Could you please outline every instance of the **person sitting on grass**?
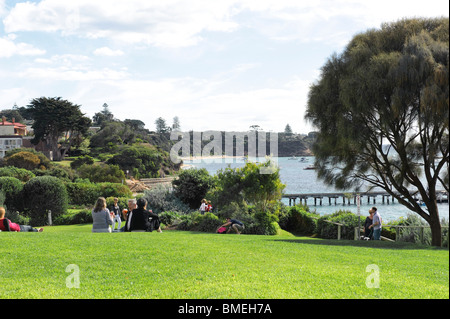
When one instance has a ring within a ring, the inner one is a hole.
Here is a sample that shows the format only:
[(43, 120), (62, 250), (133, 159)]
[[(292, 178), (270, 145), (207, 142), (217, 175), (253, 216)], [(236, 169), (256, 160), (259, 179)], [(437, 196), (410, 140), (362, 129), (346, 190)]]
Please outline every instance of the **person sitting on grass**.
[(12, 223), (9, 219), (5, 218), (6, 211), (5, 211), (4, 207), (0, 207), (0, 229), (1, 231), (12, 232), (42, 232), (44, 228), (36, 229), (27, 225), (19, 225), (15, 223)]
[(137, 201), (137, 208), (130, 213), (128, 215), (125, 231), (129, 232), (138, 231), (153, 232), (151, 231), (156, 230), (161, 233), (163, 232), (160, 227), (160, 223), (159, 216), (150, 211), (147, 210), (147, 201), (143, 198), (139, 198)]
[(93, 222), (92, 233), (111, 233), (112, 231), (110, 227), (113, 225), (113, 221), (110, 215), (110, 211), (106, 206), (106, 201), (104, 197), (99, 197), (92, 212)]
[(235, 234), (241, 234), (241, 231), (245, 229), (245, 228), (244, 224), (240, 221), (235, 219), (227, 218), (226, 221), (226, 223), (222, 225), (218, 228), (216, 232), (218, 231), (218, 229), (222, 227), (226, 227), (230, 226), (227, 231), (227, 233), (230, 233), (231, 230), (233, 230), (237, 233)]

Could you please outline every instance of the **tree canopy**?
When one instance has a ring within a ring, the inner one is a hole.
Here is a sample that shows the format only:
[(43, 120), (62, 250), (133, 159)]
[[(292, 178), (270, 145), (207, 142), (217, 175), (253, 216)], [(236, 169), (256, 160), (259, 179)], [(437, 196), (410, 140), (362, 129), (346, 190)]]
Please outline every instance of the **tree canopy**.
[(34, 120), (33, 128), (35, 136), (32, 141), (35, 145), (42, 141), (46, 141), (49, 146), (53, 151), (53, 155), (56, 160), (61, 160), (72, 145), (82, 141), (81, 137), (86, 134), (92, 121), (80, 111), (80, 106), (72, 103), (59, 97), (55, 98), (40, 97), (31, 101), (30, 105), (28, 105), (27, 110)]
[[(404, 205), (424, 218), (432, 226), (432, 245), (441, 245), (441, 228), (436, 199), (439, 188), (448, 191), (449, 138), (449, 18), (435, 19), (412, 19), (383, 24), (381, 29), (368, 31), (355, 36), (342, 54), (334, 54), (323, 67), (320, 79), (310, 89), (306, 116), (319, 130), (314, 148), (319, 178), (341, 189), (360, 188), (362, 184), (380, 187), (397, 198)], [(425, 206), (418, 202), (418, 197)]]

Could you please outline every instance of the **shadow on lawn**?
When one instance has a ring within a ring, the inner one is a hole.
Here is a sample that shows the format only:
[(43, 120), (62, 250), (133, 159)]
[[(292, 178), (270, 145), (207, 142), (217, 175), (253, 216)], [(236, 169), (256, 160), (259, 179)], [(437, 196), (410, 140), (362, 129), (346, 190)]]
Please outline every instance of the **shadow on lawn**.
[(441, 248), (425, 245), (402, 242), (371, 241), (342, 240), (321, 239), (309, 238), (305, 237), (301, 239), (270, 239), (273, 241), (279, 241), (296, 244), (318, 245), (323, 246), (348, 246), (379, 249), (386, 249), (409, 250), (419, 250), (438, 249), (449, 250), (446, 248)]

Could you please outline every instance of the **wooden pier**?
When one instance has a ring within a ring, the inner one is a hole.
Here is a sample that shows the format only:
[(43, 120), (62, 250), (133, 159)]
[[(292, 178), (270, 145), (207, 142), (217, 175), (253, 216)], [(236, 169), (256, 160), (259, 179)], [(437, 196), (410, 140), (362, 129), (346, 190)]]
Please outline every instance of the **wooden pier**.
[[(296, 201), (299, 200), (299, 203), (307, 205), (308, 203), (308, 199), (314, 199), (314, 204), (315, 206), (319, 205), (322, 206), (324, 202), (324, 199), (328, 199), (328, 204), (331, 205), (334, 203), (334, 205), (340, 204), (344, 205), (348, 205), (357, 204), (357, 195), (359, 194), (361, 199), (360, 203), (363, 204), (365, 200), (367, 204), (377, 204), (377, 198), (381, 196), (381, 204), (387, 204), (394, 203), (395, 197), (390, 194), (386, 192), (366, 192), (362, 193), (315, 193), (293, 194), (286, 194), (281, 197), (289, 199), (289, 206), (296, 205)], [(449, 197), (447, 191), (438, 191), (438, 203), (448, 203), (448, 199)], [(343, 199), (340, 202), (339, 199)]]

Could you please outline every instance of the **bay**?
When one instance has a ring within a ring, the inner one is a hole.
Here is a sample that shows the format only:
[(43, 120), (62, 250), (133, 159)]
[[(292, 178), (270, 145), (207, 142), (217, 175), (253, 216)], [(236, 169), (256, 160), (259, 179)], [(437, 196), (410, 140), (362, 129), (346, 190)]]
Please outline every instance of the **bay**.
[[(280, 157), (271, 159), (280, 167), (280, 179), (286, 186), (284, 193), (289, 194), (331, 193), (353, 192), (351, 190), (342, 191), (327, 185), (317, 178), (315, 170), (306, 168), (314, 163), (314, 157), (295, 158)], [(367, 198), (363, 198), (361, 202), (360, 213), (364, 216), (368, 215), (368, 211), (372, 206), (376, 206), (382, 217), (385, 222), (397, 220), (402, 217), (406, 218), (408, 214), (416, 214), (400, 204), (396, 201), (383, 204), (381, 196), (376, 198), (376, 203), (374, 204), (372, 199), (368, 205)], [(205, 157), (198, 159), (184, 159), (184, 170), (191, 167), (200, 168), (205, 168), (211, 175), (215, 175), (218, 170), (228, 167), (235, 168), (244, 166), (246, 161), (242, 158), (226, 158)], [(311, 211), (315, 211), (321, 215), (331, 214), (339, 210), (347, 210), (357, 214), (357, 206), (353, 204), (343, 204), (342, 198), (338, 199), (336, 206), (333, 199), (331, 206), (326, 198), (324, 198), (322, 205), (314, 205), (314, 199), (308, 199), (307, 203)], [(449, 203), (438, 204), (441, 219), (449, 219)], [(249, 158), (248, 160), (254, 162), (264, 162), (266, 158)], [(284, 204), (289, 205), (289, 199), (282, 199)]]

